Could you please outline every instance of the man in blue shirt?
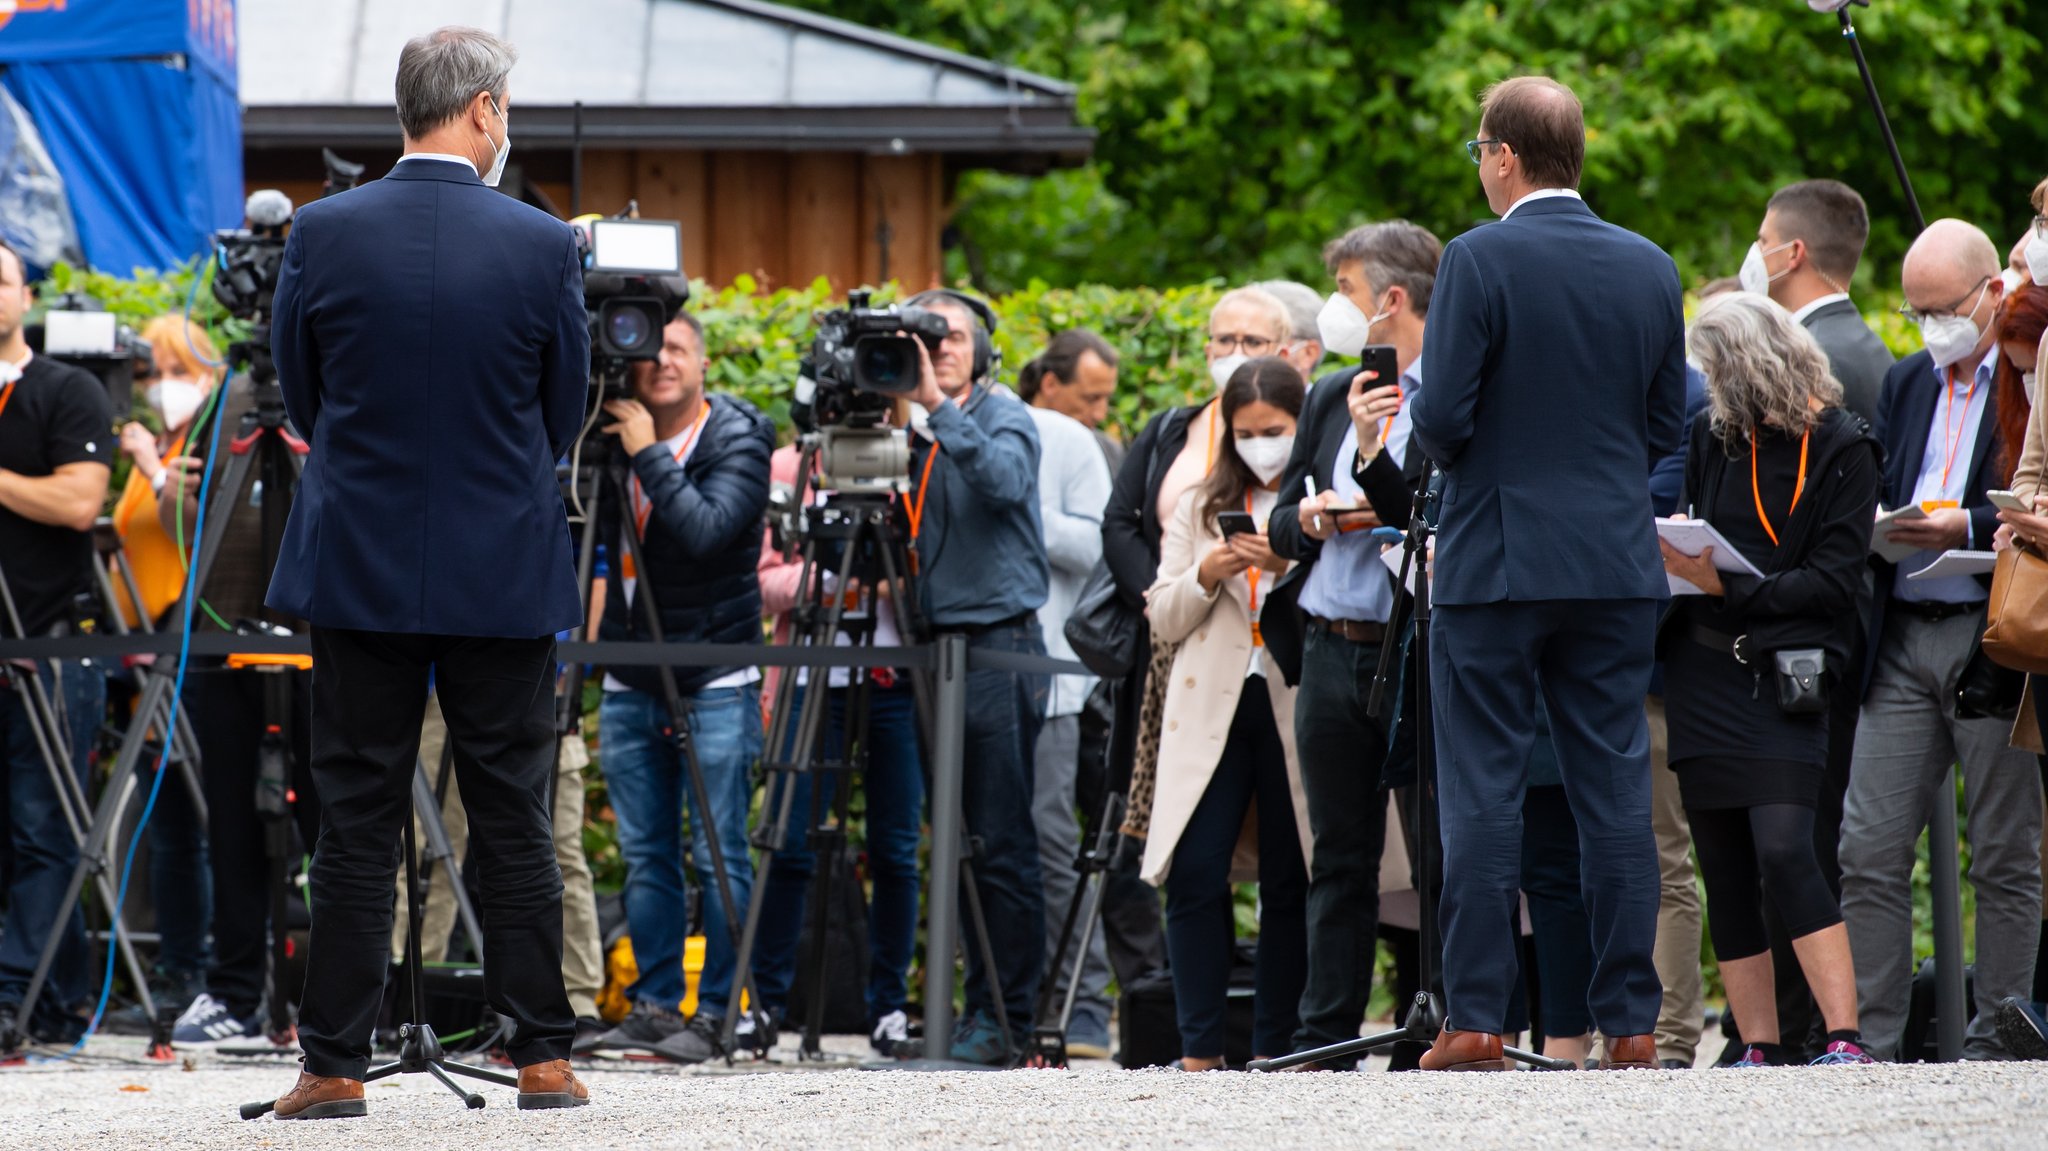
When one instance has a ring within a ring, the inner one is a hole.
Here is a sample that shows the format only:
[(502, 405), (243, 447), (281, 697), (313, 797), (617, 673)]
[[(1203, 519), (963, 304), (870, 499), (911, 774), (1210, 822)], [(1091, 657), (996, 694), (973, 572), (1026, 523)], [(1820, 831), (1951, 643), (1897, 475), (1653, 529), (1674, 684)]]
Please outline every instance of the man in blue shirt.
[(1986, 490), (2003, 487), (1995, 412), (1995, 317), (2004, 292), (1996, 247), (1979, 228), (1952, 218), (1932, 223), (1908, 252), (1901, 275), (1908, 311), (1921, 328), (1927, 349), (1899, 361), (1884, 379), (1879, 427), (1887, 456), (1883, 507), (1920, 503), (1927, 516), (1889, 529), (1890, 542), (1921, 548), (1894, 564), (1878, 562), (1871, 658), (1845, 807), (1840, 852), (1843, 912), (1855, 961), (1861, 1027), (1871, 1055), (1896, 1058), (1907, 1015), (1912, 975), (1912, 875), (1915, 844), (1928, 820), (1945, 772), (1959, 761), (1967, 804), (1971, 882), (1976, 891), (1975, 1015), (1965, 1037), (1964, 1058), (2008, 1058), (1994, 1023), (2001, 999), (2031, 991), (2040, 926), (2042, 784), (2033, 757), (2008, 745), (2011, 718), (1963, 717), (1957, 708), (1957, 685), (1980, 652), (1989, 578), (1909, 579), (1949, 549), (1989, 549), (1998, 523)]
[[(965, 632), (974, 648), (1035, 654), (1046, 651), (1035, 612), (1046, 600), (1050, 570), (1041, 528), (1038, 487), (1040, 448), (1036, 427), (1025, 404), (993, 383), (992, 315), (982, 302), (959, 293), (935, 290), (910, 301), (947, 318), (951, 330), (936, 350), (924, 354), (921, 384), (912, 398), (930, 414), (913, 439), (913, 489), (909, 502), (918, 607), (932, 632)], [(964, 817), (977, 842), (973, 873), (996, 964), (1009, 1038), (1020, 1045), (1027, 1039), (1044, 960), (1043, 891), (1032, 813), (1035, 744), (1049, 691), (1046, 676), (975, 669), (969, 673), (965, 746)], [(982, 953), (971, 944), (967, 950), (966, 1007), (950, 1044), (953, 1058), (998, 1065), (1008, 1058)]]
[[(1398, 220), (1359, 226), (1328, 245), (1324, 256), (1338, 291), (1324, 307), (1324, 345), (1343, 355), (1357, 355), (1370, 343), (1394, 346), (1400, 379), (1360, 381), (1357, 367), (1330, 374), (1312, 388), (1269, 531), (1275, 553), (1299, 561), (1274, 590), (1274, 607), (1298, 595), (1299, 616), (1269, 606), (1265, 628), (1274, 657), (1299, 685), (1293, 724), (1313, 841), (1308, 910), (1309, 962), (1295, 1047), (1302, 1051), (1354, 1038), (1365, 1017), (1377, 951), (1380, 858), (1384, 849), (1387, 801), (1381, 777), (1393, 714), (1375, 720), (1366, 710), (1395, 594), (1394, 579), (1370, 530), (1383, 522), (1404, 527), (1409, 498), (1409, 401), (1420, 389), (1423, 337), (1441, 251), (1439, 239), (1422, 227)], [(1363, 511), (1339, 513), (1331, 508), (1370, 505)], [(1280, 636), (1299, 625), (1299, 642)]]

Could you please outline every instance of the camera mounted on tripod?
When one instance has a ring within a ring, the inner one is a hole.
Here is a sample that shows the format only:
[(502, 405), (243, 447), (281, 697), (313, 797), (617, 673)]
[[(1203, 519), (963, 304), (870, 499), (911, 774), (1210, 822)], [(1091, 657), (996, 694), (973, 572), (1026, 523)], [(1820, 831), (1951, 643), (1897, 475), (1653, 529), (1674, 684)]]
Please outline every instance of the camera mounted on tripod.
[(898, 404), (918, 389), (922, 373), (916, 341), (935, 352), (950, 330), (947, 318), (917, 305), (871, 306), (872, 294), (864, 289), (849, 293), (847, 307), (820, 312), (811, 349), (803, 361), (792, 402), (792, 419), (803, 433), (800, 444), (816, 461), (818, 490), (883, 495), (908, 491), (911, 456), (906, 431), (888, 423)]
[(42, 322), (27, 325), (24, 334), (31, 348), (37, 353), (89, 372), (101, 381), (109, 395), (114, 411), (124, 417), (132, 408), (135, 385), (155, 375), (152, 346), (90, 295), (74, 289), (44, 300)]
[(635, 219), (630, 206), (626, 215), (615, 218), (588, 216), (571, 221), (582, 265), (591, 350), (590, 384), (610, 396), (625, 396), (632, 364), (658, 360), (663, 344), (663, 329), (680, 311), (691, 293), (683, 270), (679, 221)]

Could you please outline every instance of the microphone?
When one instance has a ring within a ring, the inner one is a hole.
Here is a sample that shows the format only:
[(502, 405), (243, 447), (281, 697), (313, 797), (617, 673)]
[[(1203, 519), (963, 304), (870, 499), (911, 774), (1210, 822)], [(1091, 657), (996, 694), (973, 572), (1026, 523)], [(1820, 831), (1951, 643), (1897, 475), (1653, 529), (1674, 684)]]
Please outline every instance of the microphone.
[(291, 200), (281, 191), (274, 189), (260, 189), (250, 194), (245, 203), (245, 214), (252, 229), (269, 230), (280, 228), (291, 220), (294, 209)]
[(1869, 7), (1869, 0), (1806, 0), (1808, 7), (1814, 11), (1823, 14), (1833, 14), (1853, 4), (1860, 6)]

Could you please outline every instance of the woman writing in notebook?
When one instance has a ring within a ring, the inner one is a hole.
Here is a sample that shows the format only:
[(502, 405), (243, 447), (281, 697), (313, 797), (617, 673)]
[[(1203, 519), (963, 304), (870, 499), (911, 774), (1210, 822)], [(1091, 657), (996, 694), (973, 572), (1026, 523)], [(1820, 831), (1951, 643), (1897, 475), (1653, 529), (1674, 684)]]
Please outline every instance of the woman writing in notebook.
[(1762, 576), (1716, 571), (1711, 548), (1692, 558), (1663, 544), (1667, 570), (1705, 593), (1675, 597), (1658, 637), (1666, 675), (1671, 769), (1677, 772), (1706, 890), (1709, 925), (1732, 1011), (1747, 1048), (1740, 1065), (1761, 1066), (1788, 1061), (1779, 1041), (1773, 974), (1759, 890), (1781, 916), (1829, 1031), (1824, 1063), (1869, 1062), (1860, 1045), (1855, 982), (1847, 932), (1814, 850), (1814, 814), (1827, 755), (1827, 692), (1859, 690), (1841, 674), (1871, 593), (1864, 559), (1880, 486), (1879, 448), (1863, 421), (1841, 408), (1841, 392), (1817, 343), (1780, 308), (1763, 296), (1738, 292), (1708, 304), (1688, 335), (1688, 351), (1708, 378), (1709, 408), (1691, 429), (1682, 504), (1710, 523)]

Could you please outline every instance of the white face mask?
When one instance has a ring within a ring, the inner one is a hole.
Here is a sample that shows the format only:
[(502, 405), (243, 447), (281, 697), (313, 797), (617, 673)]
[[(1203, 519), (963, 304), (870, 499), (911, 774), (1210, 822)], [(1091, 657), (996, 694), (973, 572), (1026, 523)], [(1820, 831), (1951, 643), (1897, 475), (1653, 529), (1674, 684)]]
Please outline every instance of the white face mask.
[(162, 414), (167, 429), (174, 430), (184, 427), (191, 419), (205, 398), (205, 391), (198, 385), (188, 380), (173, 378), (166, 378), (146, 388), (145, 399)]
[(1779, 245), (1767, 251), (1761, 248), (1760, 242), (1753, 242), (1739, 270), (1738, 278), (1744, 291), (1760, 295), (1768, 295), (1769, 285), (1782, 276), (1789, 273), (1790, 269), (1775, 275), (1769, 274), (1765, 261), (1767, 256), (1791, 246), (1791, 242)]
[(2048, 287), (2048, 235), (2044, 235), (2040, 229), (2036, 228), (2030, 234), (2021, 252), (2029, 265), (2029, 275), (2034, 285)]
[(1210, 361), (1208, 367), (1215, 385), (1219, 391), (1227, 385), (1230, 378), (1238, 368), (1249, 361), (1250, 357), (1240, 353), (1236, 353)]
[(1967, 311), (1957, 315), (1924, 318), (1919, 325), (1925, 345), (1937, 370), (1946, 368), (1961, 361), (1975, 349), (1983, 334), (1972, 318), (1981, 305), (1989, 286), (1987, 281)]
[[(495, 104), (495, 99), (487, 95), (493, 109), (498, 115), (505, 130), (503, 142), (495, 146), (495, 158), (490, 170), (481, 177), (484, 186), (496, 188), (499, 184), (509, 156), (509, 123), (501, 109)], [(485, 139), (489, 144), (489, 138), (486, 132)]]
[(2025, 282), (2025, 278), (2015, 269), (2009, 267), (2001, 272), (2000, 277), (2006, 295), (2009, 295), (2020, 288)]
[(2036, 401), (2037, 389), (2037, 372), (2031, 371), (2022, 374), (2022, 384), (2030, 406)]
[(1235, 446), (1239, 456), (1263, 484), (1270, 485), (1282, 474), (1291, 455), (1296, 438), (1293, 433), (1281, 436), (1264, 436), (1235, 439)]
[(1324, 347), (1331, 352), (1343, 356), (1358, 356), (1369, 342), (1371, 327), (1391, 314), (1384, 310), (1368, 318), (1348, 297), (1340, 293), (1332, 293), (1318, 315), (1317, 322)]

